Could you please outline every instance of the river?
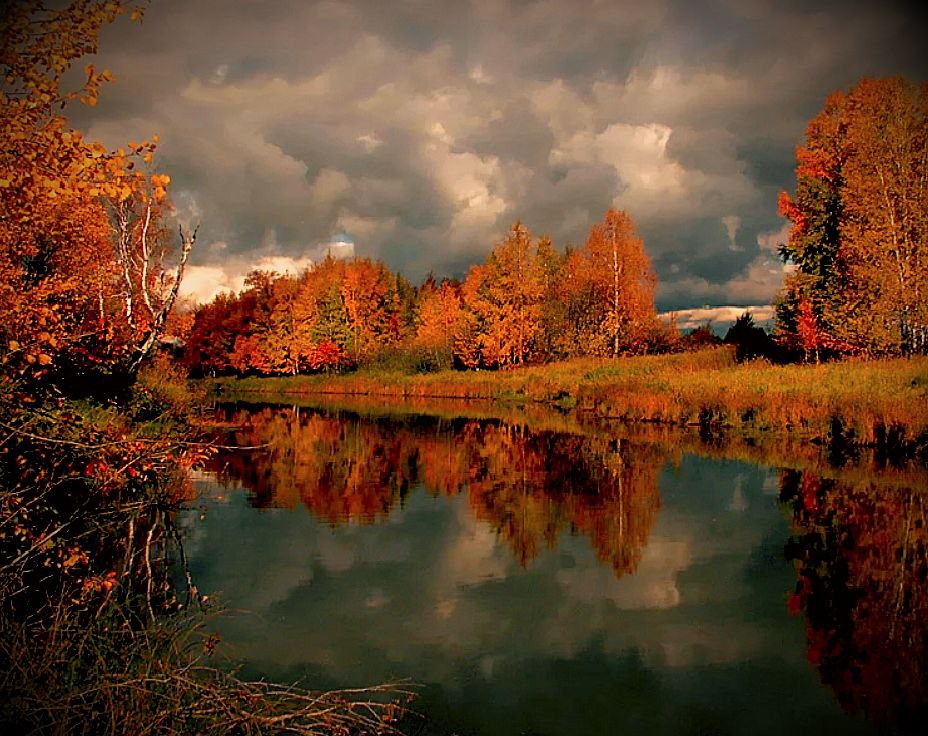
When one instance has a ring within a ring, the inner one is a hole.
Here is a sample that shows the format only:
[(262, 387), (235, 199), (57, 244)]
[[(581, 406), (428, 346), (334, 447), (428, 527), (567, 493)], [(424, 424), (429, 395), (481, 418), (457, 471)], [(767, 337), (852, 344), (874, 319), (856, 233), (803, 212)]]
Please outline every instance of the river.
[(678, 442), (671, 431), (652, 436), (603, 425), (587, 426), (568, 416), (424, 406), (384, 408), (370, 402), (335, 406), (227, 406), (220, 411), (234, 442), (254, 449), (222, 452), (196, 482), (198, 498), (182, 518), (191, 573), (199, 588), (225, 608), (213, 624), (232, 658), (244, 663), (243, 674), (323, 688), (408, 679), (420, 687), (409, 732), (435, 734), (862, 734), (917, 727), (928, 714), (926, 473), (919, 467), (887, 467), (870, 457), (834, 466), (809, 461), (729, 451), (706, 438)]

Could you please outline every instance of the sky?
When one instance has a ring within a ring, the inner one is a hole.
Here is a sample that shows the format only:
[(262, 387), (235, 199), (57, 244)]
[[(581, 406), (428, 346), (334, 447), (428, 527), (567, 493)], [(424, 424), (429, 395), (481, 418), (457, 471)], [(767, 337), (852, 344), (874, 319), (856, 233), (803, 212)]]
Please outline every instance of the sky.
[(181, 221), (201, 224), (184, 291), (200, 301), (240, 283), (253, 266), (295, 271), (328, 253), (377, 257), (416, 282), (428, 273), (460, 277), (487, 254), (517, 219), (561, 248), (579, 244), (610, 206), (627, 210), (637, 224), (659, 280), (657, 303), (659, 310), (770, 304), (785, 272), (776, 250), (787, 232), (776, 210), (777, 193), (793, 187), (794, 149), (830, 91), (849, 88), (862, 76), (902, 75), (925, 82), (925, 11), (903, 3), (746, 0), (454, 0), (450, 1), (154, 0), (141, 26), (122, 19), (104, 32), (97, 64), (111, 69), (117, 80), (103, 91), (99, 105), (72, 113), (76, 125), (112, 147), (159, 133), (159, 168), (172, 177), (171, 193)]

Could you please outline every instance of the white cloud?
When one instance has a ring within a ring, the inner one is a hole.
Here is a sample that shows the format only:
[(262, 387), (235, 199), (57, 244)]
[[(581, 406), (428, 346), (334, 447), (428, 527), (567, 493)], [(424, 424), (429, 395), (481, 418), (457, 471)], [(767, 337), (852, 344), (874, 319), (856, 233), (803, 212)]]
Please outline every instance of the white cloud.
[(187, 268), (179, 292), (180, 297), (198, 304), (204, 304), (210, 302), (222, 292), (239, 292), (245, 280), (229, 274), (222, 266), (198, 266), (194, 265)]
[(365, 133), (360, 135), (356, 139), (358, 143), (360, 143), (367, 153), (371, 153), (382, 145), (383, 141), (374, 133)]
[(687, 190), (686, 171), (668, 156), (667, 147), (672, 131), (669, 127), (657, 124), (633, 125), (615, 122), (600, 133), (579, 132), (552, 150), (550, 157), (551, 165), (568, 167), (579, 164), (604, 163), (614, 167), (625, 188), (613, 198), (616, 204), (630, 209), (635, 215), (658, 206), (666, 207), (678, 201)]
[(662, 313), (659, 317), (665, 321), (673, 320), (679, 329), (686, 330), (710, 324), (717, 328), (727, 327), (732, 324), (743, 314), (747, 311), (751, 312), (756, 323), (761, 325), (770, 324), (774, 317), (774, 309), (772, 305), (766, 303), (765, 305), (708, 307), (678, 310)]
[(259, 270), (283, 274), (296, 275), (310, 267), (328, 254), (338, 258), (348, 258), (354, 254), (354, 244), (344, 240), (334, 240), (330, 242), (318, 244), (312, 248), (312, 254), (296, 257), (281, 255), (265, 255), (252, 258), (244, 257), (227, 258), (221, 265), (192, 265), (187, 268), (180, 290), (181, 298), (199, 304), (208, 303), (222, 292), (237, 293), (244, 289), (246, 276), (252, 271)]

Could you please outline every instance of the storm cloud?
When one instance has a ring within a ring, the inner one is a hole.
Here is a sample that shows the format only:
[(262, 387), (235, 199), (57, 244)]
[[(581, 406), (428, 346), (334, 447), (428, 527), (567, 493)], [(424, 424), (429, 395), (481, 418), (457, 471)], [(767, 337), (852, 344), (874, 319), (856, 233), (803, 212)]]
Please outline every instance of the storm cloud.
[(476, 0), (394, 2), (155, 0), (141, 25), (121, 21), (105, 31), (98, 63), (116, 74), (97, 107), (75, 112), (75, 123), (111, 146), (159, 132), (161, 169), (171, 174), (178, 217), (201, 222), (201, 245), (192, 262), (213, 286), (255, 263), (305, 264), (333, 241), (354, 243), (354, 253), (380, 258), (415, 280), (427, 274), (458, 275), (486, 254), (515, 219), (562, 246), (579, 243), (610, 205), (627, 209), (637, 223), (660, 279), (659, 305), (663, 310), (715, 304), (765, 304), (777, 290), (784, 270), (775, 251), (784, 227), (776, 212), (776, 192), (791, 187), (793, 149), (829, 91), (851, 86), (859, 77), (901, 74), (924, 81), (924, 16), (902, 4), (708, 1), (648, 2)]

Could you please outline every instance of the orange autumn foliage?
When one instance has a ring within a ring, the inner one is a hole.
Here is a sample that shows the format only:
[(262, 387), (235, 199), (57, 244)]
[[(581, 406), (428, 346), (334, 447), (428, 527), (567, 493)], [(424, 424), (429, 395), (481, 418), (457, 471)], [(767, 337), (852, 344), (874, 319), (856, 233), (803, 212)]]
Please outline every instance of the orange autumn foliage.
[[(584, 249), (560, 255), (547, 237), (535, 238), (525, 226), (517, 222), (481, 263), (471, 267), (462, 283), (447, 278), (438, 285), (431, 276), (417, 289), (382, 263), (368, 259), (337, 260), (329, 257), (296, 276), (264, 274), (237, 296), (222, 296), (197, 310), (184, 361), (192, 375), (240, 374), (287, 375), (366, 364), (397, 366), (411, 373), (454, 367), (502, 369), (572, 356), (638, 353), (673, 344), (671, 331), (659, 326), (654, 307), (654, 276), (629, 214), (610, 210), (602, 224), (595, 226)], [(317, 348), (323, 340), (338, 348), (337, 365), (320, 360)]]
[(6, 316), (0, 328), (0, 345), (6, 366), (20, 375), (40, 380), (54, 370), (59, 381), (77, 371), (116, 370), (133, 372), (154, 347), (173, 306), (193, 238), (184, 236), (177, 270), (167, 270), (164, 265), (171, 248), (162, 225), (168, 176), (142, 170), (152, 161), (158, 137), (111, 152), (71, 128), (63, 112), (72, 103), (95, 104), (101, 86), (114, 78), (109, 71), (87, 66), (85, 81), (75, 90), (62, 89), (62, 77), (79, 57), (95, 52), (100, 28), (124, 13), (139, 17), (141, 4), (114, 0), (107, 2), (76, 2), (59, 9), (47, 9), (29, 2), (14, 2), (6, 8), (0, 45), (0, 65), (7, 83), (0, 97), (0, 308)]
[(626, 212), (609, 209), (602, 222), (592, 228), (584, 247), (572, 253), (565, 264), (567, 300), (574, 302), (574, 312), (583, 312), (583, 318), (576, 321), (579, 327), (575, 340), (584, 354), (613, 356), (644, 351), (648, 335), (655, 323), (654, 292), (656, 280), (641, 240), (637, 235), (634, 224)]
[(434, 365), (443, 368), (448, 368), (452, 366), (455, 353), (459, 355), (463, 353), (468, 339), (468, 317), (464, 310), (459, 290), (455, 285), (446, 280), (436, 287), (432, 284), (426, 284), (420, 292), (418, 302), (418, 322), (413, 345), (427, 352)]
[(810, 305), (816, 330), (828, 336), (827, 347), (831, 354), (891, 355), (928, 352), (928, 190), (928, 88), (897, 78), (863, 79), (847, 92), (830, 95), (820, 113), (808, 125), (805, 143), (796, 150), (797, 189), (793, 195), (780, 194), (780, 211), (791, 223), (790, 236), (781, 253), (797, 267), (788, 277), (778, 305), (778, 327), (786, 342), (803, 339), (798, 333), (801, 305)]
[(529, 229), (517, 222), (504, 240), (499, 243), (482, 266), (472, 268), (465, 279), (462, 290), (464, 304), (474, 316), (477, 326), (474, 343), (468, 350), (479, 352), (481, 363), (489, 367), (508, 367), (526, 362), (532, 351), (534, 341), (541, 329), (541, 316), (540, 307), (543, 294), (542, 274), (537, 257), (538, 242), (533, 242)]

